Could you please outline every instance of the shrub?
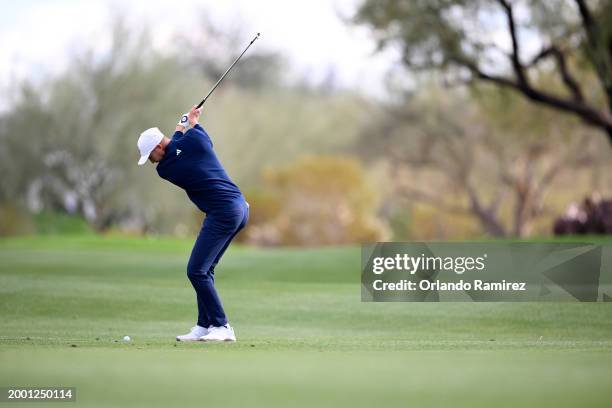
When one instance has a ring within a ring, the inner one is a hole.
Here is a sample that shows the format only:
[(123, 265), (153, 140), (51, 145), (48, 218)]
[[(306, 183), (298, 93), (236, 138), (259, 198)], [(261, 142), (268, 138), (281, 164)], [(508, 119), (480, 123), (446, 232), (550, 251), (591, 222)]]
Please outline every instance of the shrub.
[(251, 204), (251, 222), (245, 238), (250, 242), (262, 245), (300, 245), (304, 246), (346, 244), (380, 240), (385, 231), (382, 225), (374, 216), (378, 202), (376, 194), (367, 184), (363, 170), (359, 162), (351, 158), (332, 156), (306, 156), (289, 165), (267, 169), (263, 175), (263, 188), (257, 192), (252, 192), (247, 198)]

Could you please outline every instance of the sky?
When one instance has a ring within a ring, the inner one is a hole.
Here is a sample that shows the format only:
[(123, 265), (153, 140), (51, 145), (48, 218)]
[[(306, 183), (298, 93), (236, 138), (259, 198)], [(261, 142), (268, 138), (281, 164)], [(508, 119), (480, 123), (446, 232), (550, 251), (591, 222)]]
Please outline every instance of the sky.
[(392, 52), (376, 53), (374, 41), (366, 27), (355, 27), (342, 20), (352, 14), (361, 0), (330, 0), (300, 1), (263, 0), (259, 1), (237, 0), (133, 0), (120, 2), (116, 0), (22, 0), (18, 1), (3, 1), (0, 19), (0, 86), (4, 88), (23, 78), (35, 78), (63, 71), (70, 55), (84, 48), (91, 48), (102, 53), (109, 44), (108, 30), (111, 13), (118, 11), (135, 27), (146, 25), (152, 30), (155, 47), (164, 50), (175, 46), (171, 40), (173, 32), (187, 29), (197, 23), (197, 16), (204, 12), (220, 27), (231, 27), (240, 22), (244, 33), (261, 32), (261, 37), (256, 44), (257, 49), (281, 52), (289, 61), (290, 76), (302, 76), (315, 83), (322, 80), (332, 71), (339, 87), (354, 89), (367, 95), (384, 96), (385, 91), (384, 80), (385, 74), (395, 59)]

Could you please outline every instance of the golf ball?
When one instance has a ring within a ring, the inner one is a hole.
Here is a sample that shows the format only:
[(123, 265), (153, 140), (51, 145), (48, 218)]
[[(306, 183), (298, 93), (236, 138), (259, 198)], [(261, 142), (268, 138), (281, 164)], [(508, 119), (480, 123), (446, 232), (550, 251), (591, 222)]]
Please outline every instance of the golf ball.
[(130, 337), (126, 335), (126, 336), (123, 337), (123, 341), (127, 342), (131, 341), (131, 338)]

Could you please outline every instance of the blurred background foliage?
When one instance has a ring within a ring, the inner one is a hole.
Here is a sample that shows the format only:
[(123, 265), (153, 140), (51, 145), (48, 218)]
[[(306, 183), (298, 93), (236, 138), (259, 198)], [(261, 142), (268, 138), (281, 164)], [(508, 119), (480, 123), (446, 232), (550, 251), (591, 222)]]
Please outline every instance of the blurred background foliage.
[[(358, 24), (371, 25), (383, 48), (395, 40), (409, 41), (404, 63), (409, 68), (408, 57), (420, 58), (431, 65), (414, 74), (418, 84), (395, 94), (399, 96), (383, 102), (328, 85), (310, 86), (285, 80), (283, 56), (252, 50), (204, 108), (202, 123), (212, 137), (218, 155), (251, 204), (251, 225), (238, 237), (244, 242), (259, 245), (336, 245), (388, 239), (462, 239), (467, 238), (544, 236), (551, 233), (553, 220), (571, 204), (594, 194), (612, 196), (612, 159), (607, 133), (576, 115), (533, 102), (516, 90), (488, 82), (455, 83), (466, 79), (453, 63), (466, 33), (449, 23), (446, 6), (452, 3), (469, 14), (479, 11), (461, 2), (423, 2), (365, 1), (354, 17)], [(156, 53), (147, 30), (132, 30), (117, 16), (112, 26), (112, 48), (103, 56), (86, 49), (74, 56), (64, 74), (19, 83), (3, 96), (11, 107), (0, 114), (0, 235), (42, 233), (100, 233), (193, 235), (199, 230), (202, 216), (179, 189), (159, 179), (151, 165), (137, 167), (136, 139), (143, 129), (156, 125), (169, 136), (179, 116), (197, 101), (242, 48), (245, 36), (240, 30), (205, 24), (188, 38), (177, 33), (176, 40), (186, 52), (178, 56)], [(577, 18), (565, 7), (550, 8), (544, 3), (532, 7), (532, 23), (554, 41), (568, 31), (579, 37)], [(567, 60), (593, 108), (606, 110), (606, 98), (586, 51), (570, 55)], [(530, 85), (552, 93), (567, 94), (566, 85), (550, 65), (531, 73)], [(608, 8), (604, 2), (595, 2), (596, 18), (604, 19)], [(431, 50), (431, 40), (443, 48), (449, 58)], [(430, 22), (415, 20), (426, 7)], [(484, 58), (483, 50), (475, 50), (470, 58)], [(476, 3), (491, 7), (501, 2), (491, 1)], [(582, 43), (568, 44), (579, 50)]]
[(264, 169), (262, 194), (247, 195), (252, 204), (252, 214), (251, 225), (245, 237), (248, 241), (262, 245), (323, 245), (354, 244), (379, 240), (385, 236), (385, 227), (375, 216), (379, 200), (375, 192), (367, 183), (365, 173), (359, 161), (353, 158), (338, 156), (304, 156), (292, 163), (281, 167)]

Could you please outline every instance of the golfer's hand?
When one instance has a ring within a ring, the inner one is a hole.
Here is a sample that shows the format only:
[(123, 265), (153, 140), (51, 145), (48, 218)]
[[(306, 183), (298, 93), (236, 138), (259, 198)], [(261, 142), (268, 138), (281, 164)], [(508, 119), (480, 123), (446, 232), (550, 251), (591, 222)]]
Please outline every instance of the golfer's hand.
[(188, 118), (189, 124), (192, 127), (196, 125), (198, 123), (201, 112), (201, 107), (200, 109), (196, 109), (195, 105), (190, 111), (188, 114)]
[(190, 127), (189, 122), (189, 113), (186, 113), (182, 115), (177, 124), (176, 129), (178, 131), (184, 132)]

